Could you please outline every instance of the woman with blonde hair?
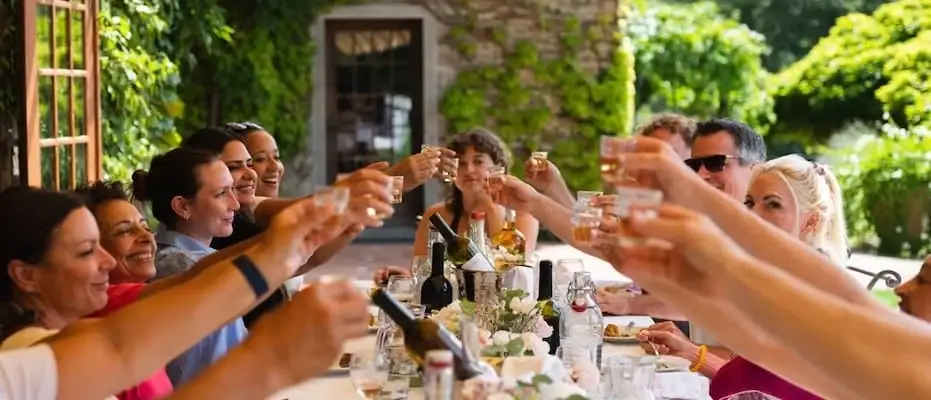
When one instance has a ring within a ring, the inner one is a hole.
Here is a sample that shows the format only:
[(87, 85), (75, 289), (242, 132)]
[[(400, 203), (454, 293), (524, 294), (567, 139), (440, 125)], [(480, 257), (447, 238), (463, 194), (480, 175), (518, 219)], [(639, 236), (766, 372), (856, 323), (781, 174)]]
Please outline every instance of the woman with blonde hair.
[[(744, 203), (750, 211), (772, 225), (804, 242), (819, 251), (836, 264), (842, 263), (848, 256), (842, 193), (836, 178), (829, 167), (807, 160), (799, 155), (787, 155), (767, 162), (754, 170)], [(669, 323), (662, 323), (644, 331), (642, 338), (660, 346), (667, 353), (688, 359), (694, 363), (692, 368), (712, 378), (710, 392), (713, 399), (720, 399), (740, 393), (758, 391), (778, 398), (793, 399), (815, 399), (820, 398), (784, 380), (740, 356), (727, 361), (716, 356), (690, 341)]]

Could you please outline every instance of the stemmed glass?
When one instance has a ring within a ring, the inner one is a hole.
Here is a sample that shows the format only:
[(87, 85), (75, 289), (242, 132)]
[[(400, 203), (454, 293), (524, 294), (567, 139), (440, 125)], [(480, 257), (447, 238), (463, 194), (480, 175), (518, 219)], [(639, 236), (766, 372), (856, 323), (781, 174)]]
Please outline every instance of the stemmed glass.
[(389, 364), (387, 359), (384, 355), (377, 352), (352, 353), (349, 367), (350, 371), (350, 376), (357, 391), (362, 398), (368, 400), (374, 400), (382, 390), (388, 380), (389, 368)]

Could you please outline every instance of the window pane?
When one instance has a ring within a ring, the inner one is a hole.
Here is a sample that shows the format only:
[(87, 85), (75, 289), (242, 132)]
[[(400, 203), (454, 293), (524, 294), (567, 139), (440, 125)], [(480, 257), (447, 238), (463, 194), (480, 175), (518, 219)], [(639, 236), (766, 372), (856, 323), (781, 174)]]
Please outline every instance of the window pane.
[(54, 190), (58, 190), (55, 184), (53, 172), (55, 168), (54, 151), (53, 147), (43, 147), (40, 154), (41, 174), (42, 178), (40, 183), (43, 188)]
[(77, 180), (76, 184), (80, 184), (87, 183), (88, 179), (87, 170), (87, 144), (83, 143), (79, 143), (75, 145), (76, 154), (75, 155), (75, 162), (76, 176)]
[(59, 165), (58, 163), (60, 182), (60, 190), (69, 190), (74, 188), (74, 182), (72, 179), (72, 172), (74, 156), (72, 154), (72, 145), (60, 145), (59, 148)]
[(74, 64), (72, 68), (79, 70), (84, 69), (84, 17), (84, 12), (76, 10), (71, 10), (71, 28), (72, 34), (71, 41), (72, 45), (71, 50)]
[(74, 86), (74, 104), (75, 126), (74, 136), (82, 136), (87, 134), (85, 131), (85, 117), (86, 113), (85, 106), (85, 92), (86, 78), (77, 78), (72, 78)]
[(70, 127), (70, 101), (69, 82), (71, 78), (65, 76), (61, 77), (56, 77), (57, 86), (56, 88), (57, 94), (57, 102), (58, 106), (57, 110), (58, 126), (58, 137), (68, 137), (73, 136)]
[(49, 76), (39, 76), (39, 91), (38, 95), (40, 127), (40, 138), (47, 138), (52, 137), (52, 122), (53, 118), (52, 109), (52, 82), (54, 78)]
[(69, 45), (67, 36), (69, 31), (68, 22), (68, 9), (56, 8), (55, 11), (55, 59), (55, 68), (68, 69), (70, 68), (70, 63), (68, 57), (68, 47)]
[(39, 4), (35, 6), (37, 9), (36, 30), (37, 36), (36, 47), (38, 67), (51, 67), (50, 33), (51, 25), (51, 7)]

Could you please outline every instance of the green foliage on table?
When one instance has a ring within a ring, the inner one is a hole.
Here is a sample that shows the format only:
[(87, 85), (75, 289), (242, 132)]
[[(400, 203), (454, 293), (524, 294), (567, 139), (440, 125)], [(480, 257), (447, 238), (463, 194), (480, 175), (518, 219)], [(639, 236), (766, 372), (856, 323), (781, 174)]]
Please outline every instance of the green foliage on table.
[(827, 36), (820, 41), (806, 57), (774, 77), (771, 89), (775, 97), (779, 131), (795, 133), (798, 138), (810, 137), (823, 142), (834, 132), (852, 121), (890, 121), (899, 126), (931, 126), (931, 0), (899, 0), (879, 7), (872, 15), (854, 13), (840, 18)]
[(930, 250), (931, 246), (927, 232), (931, 204), (931, 130), (920, 126), (907, 130), (887, 125), (880, 134), (863, 136), (850, 148), (833, 152), (835, 171), (844, 190), (845, 210), (851, 242), (855, 245), (875, 245), (879, 254), (893, 256), (905, 256), (913, 258)]
[(772, 100), (764, 87), (769, 75), (761, 63), (761, 58), (768, 50), (763, 36), (722, 13), (714, 2), (705, 1), (687, 4), (651, 3), (645, 8), (634, 13), (631, 18), (628, 33), (635, 49), (637, 78), (636, 95), (638, 105), (655, 110), (673, 110), (699, 118), (728, 117), (746, 122), (761, 132), (773, 121)]
[[(482, 65), (460, 72), (443, 96), (440, 109), (452, 133), (462, 132), (475, 127), (488, 127), (500, 135), (514, 150), (516, 160), (510, 173), (521, 176), (524, 160), (532, 150), (549, 150), (549, 159), (558, 165), (571, 188), (584, 190), (601, 186), (597, 162), (599, 137), (605, 135), (625, 135), (632, 131), (634, 75), (631, 45), (618, 34), (623, 28), (613, 16), (586, 23), (571, 15), (558, 23), (546, 19), (541, 15), (535, 25), (547, 34), (557, 35), (560, 39), (560, 56), (552, 58), (542, 56), (534, 42), (527, 40), (509, 40), (507, 27), (502, 26), (492, 30), (492, 39), (501, 49), (504, 61), (499, 65)], [(476, 38), (481, 36), (481, 29), (475, 29), (476, 15), (470, 13), (461, 24), (450, 28), (447, 38), (464, 59), (472, 59), (476, 52)], [(615, 32), (614, 47), (603, 71), (595, 75), (583, 68), (578, 53), (595, 47), (605, 36), (604, 31)], [(626, 8), (621, 8), (620, 14), (625, 16)]]

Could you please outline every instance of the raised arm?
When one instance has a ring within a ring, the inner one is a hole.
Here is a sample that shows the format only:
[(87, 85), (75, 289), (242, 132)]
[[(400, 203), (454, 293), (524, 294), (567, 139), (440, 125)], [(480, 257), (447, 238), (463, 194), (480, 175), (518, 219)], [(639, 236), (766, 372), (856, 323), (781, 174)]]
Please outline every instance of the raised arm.
[(344, 281), (330, 284), (316, 283), (298, 293), (290, 302), (261, 320), (251, 329), (249, 338), (219, 361), (186, 385), (177, 389), (170, 399), (201, 399), (222, 397), (227, 400), (242, 400), (262, 399), (285, 387), (296, 384), (325, 372), (339, 355), (346, 340), (365, 335), (367, 329), (368, 309), (368, 299), (360, 294), (352, 284)]
[[(67, 329), (48, 342), (56, 356), (59, 379), (58, 399), (103, 398), (141, 381), (202, 338), (236, 316), (241, 315), (252, 306), (257, 297), (241, 271), (228, 259), (167, 290), (163, 290), (128, 306), (101, 320), (80, 324)], [(322, 220), (333, 213), (325, 209), (314, 209), (312, 202), (297, 203), (270, 227), (268, 239), (245, 253), (254, 263), (269, 287), (275, 287), (284, 282), (321, 242), (329, 239), (331, 234), (321, 229)]]
[[(698, 241), (690, 238), (703, 237), (706, 245), (705, 249), (712, 249), (715, 255), (696, 261), (701, 262), (712, 260), (720, 264), (728, 264), (733, 254), (743, 254), (737, 246), (722, 236), (715, 237), (715, 232), (704, 228), (700, 223), (690, 223), (668, 218), (677, 225), (658, 221), (635, 225), (636, 229), (647, 236), (672, 241), (676, 247), (675, 254), (671, 251), (640, 249), (621, 249), (614, 246), (601, 246), (606, 256), (617, 269), (650, 290), (652, 294), (682, 310), (690, 319), (709, 329), (722, 343), (742, 356), (798, 385), (828, 398), (849, 399), (869, 398), (848, 389), (846, 385), (810, 362), (790, 344), (775, 339), (748, 314), (735, 305), (741, 301), (733, 298), (723, 298), (719, 286), (710, 278), (709, 271), (696, 270), (690, 263), (695, 262), (697, 258), (680, 255), (693, 251), (703, 250), (700, 245), (682, 243)], [(784, 294), (773, 289), (767, 284), (765, 288), (755, 285), (755, 291)], [(792, 324), (794, 329), (798, 329), (798, 324)]]
[(706, 215), (741, 247), (753, 256), (825, 291), (855, 304), (881, 310), (886, 307), (874, 299), (848, 274), (798, 239), (759, 219), (737, 201), (702, 181), (699, 176), (685, 166), (667, 143), (648, 137), (638, 137), (637, 142), (637, 153), (622, 154), (620, 161), (627, 170), (648, 174), (648, 178), (655, 178), (668, 200)]
[[(810, 284), (793, 277), (785, 272), (750, 257), (742, 257), (728, 263), (727, 273), (722, 275), (725, 289), (725, 300), (731, 302), (774, 338), (792, 347), (797, 354), (802, 354), (816, 368), (822, 370), (844, 384), (850, 392), (859, 393), (863, 398), (882, 399), (914, 398), (916, 393), (931, 393), (931, 381), (926, 379), (931, 359), (931, 327), (926, 322), (886, 309), (863, 308), (821, 291)], [(891, 342), (899, 349), (912, 349), (908, 351), (897, 351), (892, 359), (887, 348)], [(793, 369), (788, 364), (773, 370), (787, 375)], [(759, 290), (758, 282), (766, 282), (767, 290)]]

